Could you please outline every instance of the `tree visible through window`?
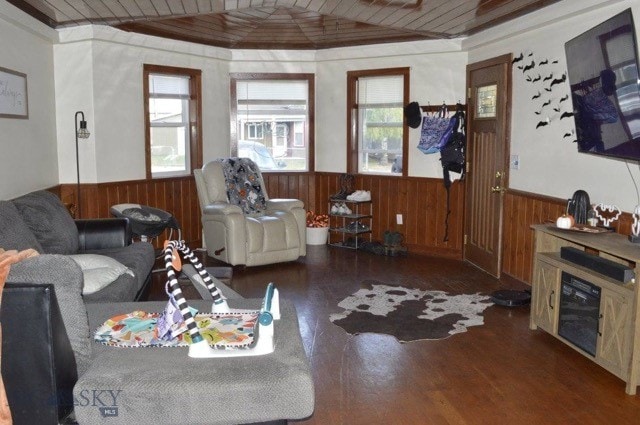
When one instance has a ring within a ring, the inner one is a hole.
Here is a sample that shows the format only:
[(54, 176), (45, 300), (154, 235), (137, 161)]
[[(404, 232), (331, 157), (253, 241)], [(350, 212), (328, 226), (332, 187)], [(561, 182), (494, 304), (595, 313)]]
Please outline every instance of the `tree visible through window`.
[(232, 154), (250, 158), (256, 162), (262, 171), (312, 171), (313, 166), (314, 106), (314, 74), (231, 74)]
[(349, 125), (351, 131), (348, 137), (349, 172), (403, 175), (406, 161), (407, 134), (404, 130), (403, 106), (408, 103), (409, 68), (379, 70), (353, 71), (348, 73), (348, 101), (350, 106)]
[(189, 175), (193, 168), (201, 166), (200, 116), (200, 70), (144, 65), (145, 112), (147, 155), (147, 178), (153, 178)]

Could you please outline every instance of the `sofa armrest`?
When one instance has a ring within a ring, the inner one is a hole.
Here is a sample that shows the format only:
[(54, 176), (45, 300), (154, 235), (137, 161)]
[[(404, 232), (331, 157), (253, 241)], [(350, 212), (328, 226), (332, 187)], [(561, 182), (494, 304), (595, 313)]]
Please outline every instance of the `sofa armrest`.
[(225, 216), (233, 214), (238, 214), (243, 215), (242, 209), (238, 206), (234, 205), (224, 202), (215, 202), (205, 206), (202, 212), (204, 216)]
[(132, 235), (129, 220), (125, 218), (110, 218), (106, 219), (88, 219), (74, 220), (78, 229), (79, 245), (79, 251), (94, 250), (123, 247), (131, 244)]
[(295, 208), (304, 208), (304, 204), (301, 200), (295, 199), (268, 199), (267, 202), (267, 211), (279, 210), (284, 211), (290, 211)]

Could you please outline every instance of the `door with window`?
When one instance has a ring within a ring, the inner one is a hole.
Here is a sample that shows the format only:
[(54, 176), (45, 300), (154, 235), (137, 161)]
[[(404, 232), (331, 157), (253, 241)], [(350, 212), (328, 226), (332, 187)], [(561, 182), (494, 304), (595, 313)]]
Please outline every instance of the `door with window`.
[(503, 197), (508, 183), (509, 127), (510, 114), (511, 54), (467, 66), (467, 82), (469, 98), (469, 121), (467, 148), (467, 157), (464, 258), (494, 276), (500, 277), (502, 246)]

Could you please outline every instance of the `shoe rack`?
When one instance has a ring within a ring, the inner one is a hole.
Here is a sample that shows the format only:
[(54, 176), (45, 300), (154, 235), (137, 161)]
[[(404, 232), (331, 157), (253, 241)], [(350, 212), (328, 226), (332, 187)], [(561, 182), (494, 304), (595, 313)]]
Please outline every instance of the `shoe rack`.
[[(329, 245), (345, 248), (354, 249), (358, 249), (365, 237), (371, 243), (372, 207), (372, 201), (356, 201), (332, 197), (329, 200), (329, 207), (328, 207), (330, 223), (329, 224)], [(338, 208), (337, 212), (335, 207), (344, 205), (348, 210)]]

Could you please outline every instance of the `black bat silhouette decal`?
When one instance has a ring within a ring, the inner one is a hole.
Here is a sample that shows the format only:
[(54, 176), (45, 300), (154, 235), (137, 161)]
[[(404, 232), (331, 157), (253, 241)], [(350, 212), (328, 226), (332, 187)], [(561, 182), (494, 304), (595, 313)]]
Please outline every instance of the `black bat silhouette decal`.
[(573, 112), (563, 112), (561, 115), (560, 119), (569, 118), (575, 115), (575, 113)]
[(560, 84), (565, 82), (566, 80), (566, 73), (564, 73), (561, 78), (555, 79), (553, 79), (549, 87), (550, 88), (557, 84)]
[(550, 92), (553, 90), (550, 88), (545, 88), (545, 91)]
[(542, 108), (543, 108), (551, 104), (551, 100), (550, 98), (547, 102), (543, 103)]
[(535, 62), (533, 61), (531, 61), (531, 63), (523, 68), (523, 72), (529, 71), (530, 70), (534, 68), (535, 68)]
[(541, 97), (541, 94), (539, 90), (538, 93), (532, 97), (532, 101), (533, 100), (537, 99)]
[(526, 79), (526, 81), (531, 82), (532, 80), (531, 76), (527, 76)]
[(542, 61), (538, 64), (539, 66), (544, 65), (546, 65), (550, 62), (548, 61), (550, 60), (546, 59)]
[(541, 127), (549, 125), (549, 122), (545, 120), (546, 121), (539, 121), (537, 125), (536, 124), (536, 129), (540, 128)]
[(558, 60), (555, 60), (551, 63), (553, 64), (557, 64), (558, 62)]
[(549, 80), (553, 79), (553, 73), (550, 74), (546, 77), (543, 79), (543, 82), (549, 81)]
[(512, 60), (512, 64), (514, 64), (523, 60), (524, 57), (522, 51), (519, 56), (516, 57)]
[(532, 52), (528, 54), (528, 58), (529, 57), (533, 56), (533, 52)]
[(554, 108), (552, 109), (556, 112), (560, 112), (560, 108), (558, 107), (559, 108)]
[(523, 66), (521, 65), (516, 67), (520, 70), (523, 70)]
[(566, 95), (560, 99), (560, 103), (564, 102), (564, 101), (568, 100), (569, 96), (567, 95)]
[(540, 115), (542, 112), (542, 110), (538, 111), (533, 112), (537, 115)]
[(568, 132), (569, 133), (565, 133), (563, 136), (563, 138), (571, 137), (572, 135), (572, 133)]
[(532, 82), (536, 82), (541, 80), (542, 77), (541, 77), (539, 73), (538, 76), (532, 80)]

